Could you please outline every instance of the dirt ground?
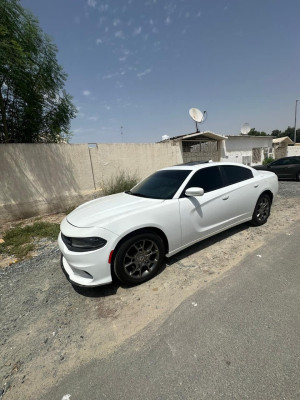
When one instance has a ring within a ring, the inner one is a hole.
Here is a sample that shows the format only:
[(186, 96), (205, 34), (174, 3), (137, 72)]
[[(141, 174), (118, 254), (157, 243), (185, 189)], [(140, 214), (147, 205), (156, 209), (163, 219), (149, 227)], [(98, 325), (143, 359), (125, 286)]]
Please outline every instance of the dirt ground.
[[(279, 194), (273, 206), (269, 222), (261, 227), (254, 227), (248, 224), (243, 224), (202, 242), (170, 258), (158, 276), (143, 285), (132, 287), (121, 285), (116, 282), (107, 286), (91, 289), (76, 289), (66, 280), (60, 268), (59, 261), (60, 255), (56, 243), (45, 240), (41, 240), (34, 258), (6, 266), (14, 260), (2, 260), (3, 267), (0, 271), (1, 314), (0, 333), (1, 349), (0, 372), (0, 399), (9, 400), (42, 399), (45, 392), (66, 374), (93, 359), (101, 359), (117, 349), (119, 345), (144, 328), (152, 330), (168, 317), (179, 304), (197, 290), (239, 263), (250, 252), (260, 257), (259, 248), (265, 241), (276, 240), (277, 233), (285, 233), (291, 236), (291, 227), (300, 220), (300, 182), (280, 182)], [(64, 215), (46, 216), (43, 220), (54, 222), (60, 222)], [(3, 226), (0, 233), (7, 229), (11, 224)]]

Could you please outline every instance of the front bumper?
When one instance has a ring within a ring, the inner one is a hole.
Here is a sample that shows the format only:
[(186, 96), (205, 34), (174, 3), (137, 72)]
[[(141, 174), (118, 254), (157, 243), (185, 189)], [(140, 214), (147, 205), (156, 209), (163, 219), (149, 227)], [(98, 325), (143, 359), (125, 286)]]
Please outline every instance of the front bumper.
[(109, 231), (99, 228), (78, 228), (70, 225), (65, 219), (61, 225), (61, 229), (64, 234), (71, 237), (80, 237), (99, 236), (107, 240), (107, 244), (102, 248), (96, 250), (84, 252), (75, 252), (69, 250), (63, 241), (59, 233), (58, 241), (59, 247), (62, 254), (61, 259), (61, 267), (68, 280), (74, 285), (88, 287), (98, 286), (108, 284), (112, 282), (111, 267), (110, 263), (108, 262), (110, 253), (114, 248), (118, 240), (118, 236)]

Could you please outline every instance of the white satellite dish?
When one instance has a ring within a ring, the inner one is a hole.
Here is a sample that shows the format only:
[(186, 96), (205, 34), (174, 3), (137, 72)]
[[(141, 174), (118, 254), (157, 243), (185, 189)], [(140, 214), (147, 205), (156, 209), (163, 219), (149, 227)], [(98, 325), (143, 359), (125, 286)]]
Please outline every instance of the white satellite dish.
[(203, 112), (196, 108), (192, 108), (189, 110), (189, 114), (194, 121), (195, 121), (196, 125), (196, 131), (199, 132), (198, 127), (198, 123), (201, 123), (205, 121), (207, 115), (206, 111)]
[(250, 124), (248, 123), (244, 123), (241, 128), (241, 133), (242, 135), (246, 135), (250, 132), (251, 128)]
[(189, 114), (194, 121), (198, 122), (202, 122), (203, 118), (203, 114), (199, 109), (195, 108), (191, 108), (189, 111)]

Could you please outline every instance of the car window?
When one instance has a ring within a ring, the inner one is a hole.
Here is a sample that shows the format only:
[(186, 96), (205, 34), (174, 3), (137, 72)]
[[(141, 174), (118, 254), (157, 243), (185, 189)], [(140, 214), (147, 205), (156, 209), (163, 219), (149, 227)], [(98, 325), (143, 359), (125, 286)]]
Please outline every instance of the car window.
[(281, 166), (295, 164), (295, 160), (293, 159), (287, 158), (283, 158), (278, 160), (277, 160), (270, 165), (275, 166)]
[(125, 193), (141, 197), (160, 199), (171, 199), (175, 194), (178, 190), (186, 178), (191, 172), (191, 170), (185, 170), (173, 169), (171, 170), (164, 170), (158, 171), (153, 174), (141, 182), (128, 192)]
[(191, 187), (199, 187), (204, 189), (204, 192), (209, 192), (220, 188), (223, 187), (223, 182), (219, 167), (215, 166), (211, 167), (204, 168), (198, 171), (193, 175), (183, 191), (183, 196), (185, 191), (185, 190)]
[(251, 170), (250, 169), (239, 166), (225, 165), (221, 166), (221, 167), (225, 177), (227, 185), (231, 185), (245, 180), (253, 178), (253, 174)]

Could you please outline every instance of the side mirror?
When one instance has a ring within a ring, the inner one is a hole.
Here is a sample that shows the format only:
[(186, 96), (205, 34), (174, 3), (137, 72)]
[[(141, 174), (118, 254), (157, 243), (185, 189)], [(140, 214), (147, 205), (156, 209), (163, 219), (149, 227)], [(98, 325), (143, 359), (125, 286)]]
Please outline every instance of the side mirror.
[(192, 188), (188, 188), (185, 192), (185, 195), (189, 197), (193, 197), (202, 196), (204, 194), (204, 190), (203, 188), (195, 187), (190, 187)]

